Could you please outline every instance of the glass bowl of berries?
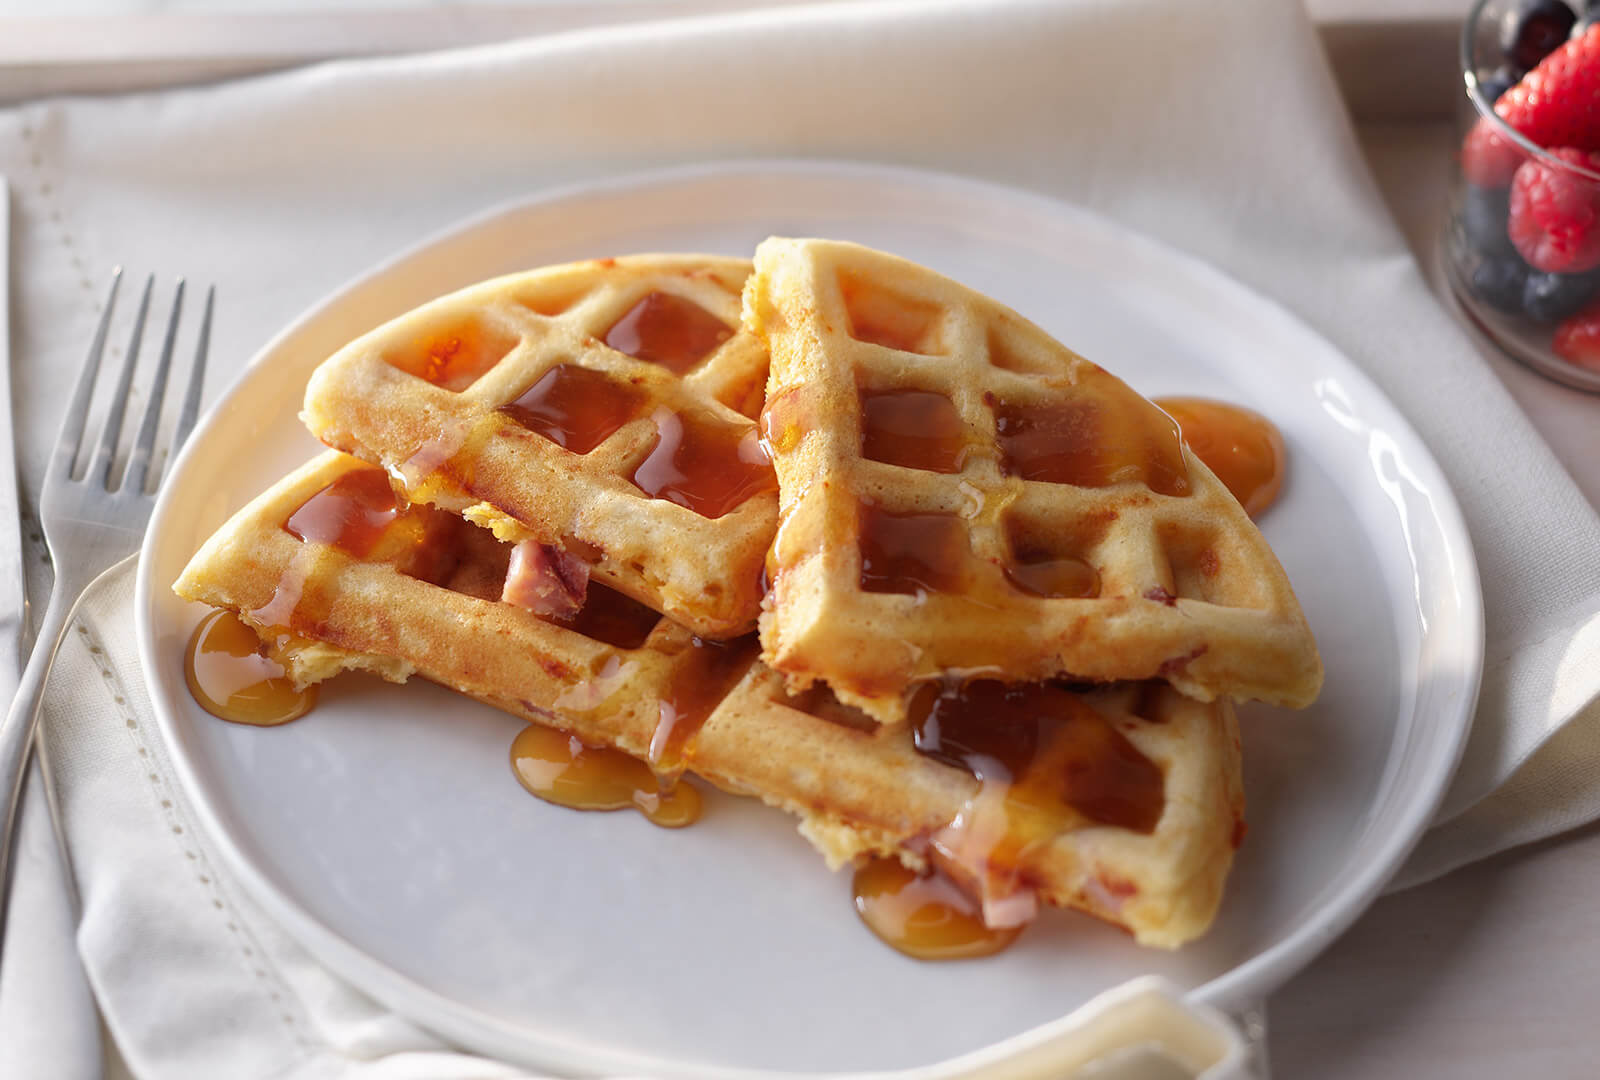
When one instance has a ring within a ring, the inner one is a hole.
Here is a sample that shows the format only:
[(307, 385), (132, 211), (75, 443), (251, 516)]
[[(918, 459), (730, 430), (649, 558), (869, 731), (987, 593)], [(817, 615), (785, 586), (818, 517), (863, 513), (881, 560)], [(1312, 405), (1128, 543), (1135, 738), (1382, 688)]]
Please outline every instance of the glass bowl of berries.
[(1600, 0), (1587, 0), (1583, 13), (1563, 0), (1478, 0), (1463, 29), (1460, 64), (1465, 93), (1459, 105), (1461, 144), (1440, 255), (1452, 290), (1472, 319), (1509, 355), (1570, 386), (1600, 393)]

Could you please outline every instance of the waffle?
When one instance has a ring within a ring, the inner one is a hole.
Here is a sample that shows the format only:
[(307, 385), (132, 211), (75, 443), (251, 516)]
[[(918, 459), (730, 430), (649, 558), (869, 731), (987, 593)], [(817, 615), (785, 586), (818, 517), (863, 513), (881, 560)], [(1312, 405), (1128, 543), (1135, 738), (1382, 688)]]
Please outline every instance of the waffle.
[[(381, 471), (350, 457), (328, 452), (247, 505), (201, 548), (174, 587), (180, 596), (237, 611), (301, 686), (356, 668), (399, 682), (416, 673), (523, 718), (564, 728), (592, 745), (618, 747), (668, 773), (687, 768), (727, 791), (754, 796), (799, 816), (803, 833), (835, 867), (863, 854), (891, 855), (919, 869), (931, 861), (966, 876), (985, 897), (1004, 898), (1023, 890), (1125, 927), (1142, 943), (1173, 948), (1203, 931), (1214, 914), (1239, 831), (1242, 806), (1236, 725), (1228, 703), (1196, 703), (1157, 683), (1091, 690), (1056, 685), (990, 693), (1034, 692), (1078, 734), (1037, 759), (1049, 766), (1017, 775), (1059, 778), (1075, 774), (1063, 764), (1111, 752), (1110, 765), (1086, 769), (1091, 782), (1064, 799), (1035, 784), (1031, 799), (996, 804), (996, 786), (980, 784), (959, 757), (956, 717), (944, 714), (945, 744), (926, 746), (927, 723), (911, 732), (888, 732), (818, 687), (791, 698), (781, 678), (758, 660), (755, 635), (716, 644), (603, 586), (593, 586), (577, 617), (559, 622), (498, 600), (511, 548), (483, 529), (421, 504), (398, 508)], [(925, 719), (942, 707), (938, 686), (915, 701)], [(1128, 811), (1124, 787), (1141, 794), (1144, 811)], [(1026, 751), (1031, 729), (1024, 723), (1010, 749)], [(992, 711), (981, 703), (985, 728), (995, 727)]]
[(892, 728), (905, 725), (907, 686), (954, 673), (995, 673), (1018, 681), (1060, 676), (1099, 682), (1161, 678), (1199, 701), (1256, 699), (1299, 708), (1315, 699), (1323, 674), (1314, 641), (1285, 575), (1261, 534), (1222, 484), (1181, 441), (1173, 421), (1120, 381), (993, 300), (905, 260), (846, 243), (772, 238), (760, 245), (745, 293), (744, 322), (771, 350), (771, 372), (762, 428), (780, 485), (780, 525), (769, 564), (772, 592), (760, 623), (763, 657), (797, 691), (821, 679), (840, 697)]
[(493, 529), (502, 539), (558, 546), (590, 566), (595, 579), (670, 616), (704, 636), (731, 637), (753, 628), (760, 603), (762, 566), (776, 520), (775, 480), (754, 432), (768, 362), (764, 347), (740, 328), (739, 290), (751, 267), (747, 259), (665, 255), (600, 260), (553, 267), (487, 281), (431, 302), (353, 341), (316, 369), (307, 389), (303, 419), (323, 443), (383, 466), (411, 500), (436, 505)]

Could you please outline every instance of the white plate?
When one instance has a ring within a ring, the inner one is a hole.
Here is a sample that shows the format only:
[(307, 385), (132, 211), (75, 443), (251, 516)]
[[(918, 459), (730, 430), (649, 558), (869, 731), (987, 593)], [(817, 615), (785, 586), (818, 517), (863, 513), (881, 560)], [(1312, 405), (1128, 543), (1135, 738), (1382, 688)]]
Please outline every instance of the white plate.
[[(1455, 500), (1425, 446), (1372, 384), (1331, 345), (1277, 307), (1202, 264), (1078, 209), (1005, 188), (923, 173), (844, 165), (756, 163), (699, 168), (587, 186), (496, 210), (430, 241), (333, 296), (271, 342), (193, 436), (156, 510), (140, 565), (137, 632), (159, 719), (200, 817), (252, 894), (319, 958), (376, 998), (466, 1046), (549, 1068), (709, 1077), (745, 1070), (816, 1071), (912, 1067), (973, 1049), (1066, 1013), (1097, 992), (1143, 972), (1167, 975), (1206, 1002), (1230, 1007), (1271, 991), (1330, 941), (1372, 898), (1429, 820), (1464, 744), (1481, 664), (1481, 605), (1474, 560)], [(1261, 525), (1294, 581), (1327, 663), (1322, 700), (1302, 713), (1243, 709), (1250, 828), (1216, 928), (1176, 955), (1137, 949), (1121, 933), (1074, 914), (1050, 913), (999, 958), (934, 966), (909, 960), (878, 944), (852, 914), (846, 875), (830, 875), (783, 815), (748, 800), (714, 796), (697, 828), (659, 831), (636, 814), (576, 814), (525, 796), (509, 772), (506, 750), (521, 722), (423, 683), (399, 688), (352, 676), (327, 687), (314, 714), (281, 730), (234, 727), (200, 712), (186, 692), (180, 655), (199, 612), (168, 591), (188, 556), (226, 516), (317, 449), (295, 417), (313, 364), (351, 337), (437, 294), (501, 272), (584, 257), (657, 249), (747, 253), (772, 233), (856, 239), (930, 265), (1001, 299), (1148, 394), (1200, 394), (1244, 403), (1274, 418), (1289, 441), (1291, 482)]]

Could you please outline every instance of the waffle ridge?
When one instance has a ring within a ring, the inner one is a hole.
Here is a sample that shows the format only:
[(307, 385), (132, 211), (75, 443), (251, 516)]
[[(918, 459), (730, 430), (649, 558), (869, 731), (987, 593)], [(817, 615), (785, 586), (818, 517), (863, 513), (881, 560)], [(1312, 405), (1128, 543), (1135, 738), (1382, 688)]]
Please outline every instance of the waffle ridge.
[[(772, 359), (763, 429), (780, 483), (780, 521), (768, 569), (773, 583), (760, 623), (764, 659), (798, 690), (818, 680), (892, 730), (904, 725), (907, 687), (918, 681), (964, 673), (1027, 680), (1064, 676), (1098, 682), (1160, 678), (1199, 701), (1256, 699), (1299, 708), (1315, 698), (1323, 676), (1314, 641), (1286, 576), (1255, 525), (1155, 406), (1003, 305), (906, 260), (843, 242), (771, 238), (758, 247), (744, 302), (745, 327), (767, 343)], [(863, 421), (868, 397), (908, 393), (943, 397), (959, 433), (952, 457), (930, 469), (869, 458)], [(1051, 481), (1030, 474), (1028, 430), (1038, 416), (1094, 423), (1093, 436), (1115, 452), (1089, 484)], [(954, 555), (934, 588), (868, 589), (869, 535), (876, 529)], [(1034, 595), (1011, 576), (1039, 553), (1089, 565), (1099, 582), (1095, 595)]]
[[(302, 417), (323, 443), (384, 467), (409, 498), (467, 516), (505, 539), (561, 546), (592, 565), (594, 577), (709, 637), (731, 638), (753, 627), (759, 607), (762, 563), (774, 529), (776, 494), (752, 431), (768, 366), (764, 345), (740, 327), (740, 288), (750, 269), (749, 260), (718, 256), (642, 255), (549, 267), (483, 282), (430, 302), (355, 340), (319, 366), (308, 385)], [(701, 437), (734, 440), (742, 441), (748, 496), (700, 513), (670, 485), (680, 459), (667, 454), (669, 436), (691, 450)], [(660, 296), (684, 305), (702, 338), (720, 324), (726, 331), (693, 346), (702, 352), (677, 365), (634, 356), (606, 344), (607, 336)], [(592, 395), (611, 415), (579, 418), (594, 429), (568, 438), (574, 449), (516, 419), (510, 406), (556, 377), (604, 380)], [(669, 495), (652, 498), (634, 478), (666, 475)], [(452, 373), (458, 356), (483, 362)], [(596, 445), (572, 441), (598, 433)]]

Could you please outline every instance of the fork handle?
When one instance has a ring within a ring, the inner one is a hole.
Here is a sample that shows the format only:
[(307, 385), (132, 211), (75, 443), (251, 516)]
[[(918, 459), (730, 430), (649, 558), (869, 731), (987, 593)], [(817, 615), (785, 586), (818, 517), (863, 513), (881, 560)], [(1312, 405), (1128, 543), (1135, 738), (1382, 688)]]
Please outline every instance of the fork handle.
[(0, 795), (4, 800), (4, 817), (0, 824), (0, 942), (4, 941), (5, 901), (19, 799), (45, 687), (61, 642), (63, 631), (76, 611), (84, 592), (81, 584), (64, 576), (56, 581), (28, 663), (23, 672), (15, 698), (0, 730)]

